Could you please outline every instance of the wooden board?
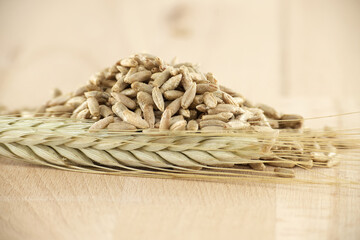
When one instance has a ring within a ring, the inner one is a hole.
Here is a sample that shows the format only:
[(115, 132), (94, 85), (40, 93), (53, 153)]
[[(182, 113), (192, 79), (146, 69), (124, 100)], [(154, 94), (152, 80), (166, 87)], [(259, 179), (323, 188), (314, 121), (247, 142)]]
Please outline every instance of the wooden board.
[[(55, 87), (68, 91), (84, 83), (90, 74), (115, 62), (118, 58), (140, 51), (148, 51), (169, 60), (175, 55), (182, 61), (200, 62), (205, 71), (212, 71), (222, 83), (235, 89), (256, 102), (266, 102), (284, 112), (300, 113), (306, 117), (327, 115), (360, 110), (360, 99), (358, 93), (360, 89), (360, 52), (359, 1), (338, 1), (262, 0), (250, 1), (189, 1), (98, 1), (57, 1), (25, 0), (20, 3), (16, 1), (0, 1), (0, 103), (10, 107), (35, 106), (47, 100), (51, 89)], [(0, 157), (0, 239), (12, 240), (31, 239), (244, 239), (360, 239), (360, 190), (338, 186), (311, 186), (258, 183), (254, 182), (222, 183), (141, 178), (75, 173), (34, 166)], [(328, 124), (345, 128), (358, 126), (359, 118), (347, 117), (308, 121), (308, 126), (319, 127)], [(344, 172), (335, 169), (333, 173), (359, 180), (358, 171), (351, 168)]]
[(0, 239), (172, 239), (232, 239), (242, 237), (250, 239), (357, 239), (360, 233), (358, 226), (360, 219), (360, 189), (336, 186), (329, 186), (270, 184), (251, 182), (221, 183), (194, 181), (155, 179), (132, 177), (109, 176), (68, 172), (29, 165), (11, 160), (1, 158), (0, 213)]

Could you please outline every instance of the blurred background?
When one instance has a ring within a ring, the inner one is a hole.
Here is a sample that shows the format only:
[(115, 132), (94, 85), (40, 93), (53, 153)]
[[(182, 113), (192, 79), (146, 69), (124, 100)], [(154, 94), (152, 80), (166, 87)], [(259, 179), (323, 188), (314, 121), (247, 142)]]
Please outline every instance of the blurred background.
[(149, 52), (169, 61), (176, 56), (178, 60), (199, 63), (204, 71), (212, 71), (221, 83), (235, 89), (254, 102), (260, 102), (269, 104), (284, 112), (296, 112), (308, 117), (316, 112), (318, 116), (360, 110), (360, 1), (356, 0), (255, 0), (251, 1), (241, 0), (203, 1), (199, 0), (183, 1), (159, 0), (148, 1), (142, 0), (108, 0), (102, 1), (86, 0), (70, 1), (20, 0), (10, 1), (0, 0), (0, 103), (11, 108), (40, 105), (48, 99), (53, 88), (58, 87), (65, 92), (70, 91), (86, 82), (91, 74), (112, 64), (120, 58), (139, 52)]

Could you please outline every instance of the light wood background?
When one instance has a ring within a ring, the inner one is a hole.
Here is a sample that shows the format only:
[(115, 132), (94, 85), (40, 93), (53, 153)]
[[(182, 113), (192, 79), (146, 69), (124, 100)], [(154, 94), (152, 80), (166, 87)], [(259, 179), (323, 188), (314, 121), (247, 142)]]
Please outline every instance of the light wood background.
[[(204, 70), (213, 72), (222, 83), (239, 91), (253, 101), (267, 103), (284, 112), (296, 112), (308, 117), (355, 111), (360, 110), (360, 0), (261, 0), (186, 1), (146, 0), (66, 1), (17, 0), (0, 2), (0, 103), (10, 107), (37, 106), (49, 98), (51, 89), (58, 87), (67, 92), (84, 83), (90, 74), (113, 63), (119, 58), (141, 51), (146, 51), (170, 60), (176, 55), (180, 61), (199, 62)], [(304, 187), (293, 185), (245, 183), (233, 184), (108, 176), (73, 173), (32, 166), (0, 158), (0, 239), (235, 239), (360, 239), (360, 190), (336, 186)], [(326, 119), (326, 124), (342, 127), (359, 126), (357, 119), (347, 118)], [(309, 126), (323, 126), (325, 121), (308, 121)]]

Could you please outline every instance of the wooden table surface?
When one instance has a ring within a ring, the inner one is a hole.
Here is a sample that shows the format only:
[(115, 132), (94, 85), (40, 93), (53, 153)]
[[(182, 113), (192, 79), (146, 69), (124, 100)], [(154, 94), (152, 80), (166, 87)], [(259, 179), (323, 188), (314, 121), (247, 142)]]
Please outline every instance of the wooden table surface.
[[(25, 163), (0, 157), (0, 230), (0, 239), (179, 239), (261, 239), (360, 239), (360, 187), (351, 188), (341, 185), (315, 185), (260, 183), (249, 180), (233, 183), (162, 179), (101, 175), (70, 172), (29, 165)], [(329, 169), (324, 173), (340, 177), (353, 179), (360, 182), (360, 160), (355, 165), (345, 166), (346, 170), (341, 168)], [(309, 107), (302, 108), (299, 104), (297, 109), (301, 112), (309, 111)], [(323, 100), (323, 111), (329, 107)], [(300, 102), (296, 98), (293, 102)]]
[[(10, 107), (35, 106), (47, 100), (51, 89), (57, 87), (69, 91), (84, 83), (90, 74), (129, 54), (144, 50), (170, 60), (174, 55), (183, 61), (200, 62), (205, 70), (214, 72), (220, 82), (237, 90), (254, 101), (267, 103), (284, 112), (301, 114), (307, 117), (329, 115), (360, 110), (360, 28), (359, 1), (320, 0), (316, 1), (288, 0), (222, 1), (209, 0), (206, 4), (199, 0), (177, 2), (162, 0), (146, 1), (116, 0), (102, 1), (57, 1), (23, 0), (23, 1), (0, 1), (0, 103)], [(0, 240), (85, 239), (323, 239), (360, 239), (360, 188), (327, 185), (271, 184), (252, 182), (223, 183), (100, 175), (69, 172), (34, 166), (0, 157)], [(327, 124), (343, 128), (359, 127), (358, 118), (349, 117), (307, 121), (307, 126), (318, 127)], [(359, 179), (359, 168), (350, 167), (348, 171), (332, 170), (334, 174)]]
[(136, 177), (109, 176), (61, 171), (42, 167), (37, 167), (7, 159), (1, 158), (0, 213), (0, 239), (172, 239), (358, 239), (360, 235), (360, 189), (337, 186), (270, 184), (252, 182), (222, 183), (180, 180), (151, 179)]

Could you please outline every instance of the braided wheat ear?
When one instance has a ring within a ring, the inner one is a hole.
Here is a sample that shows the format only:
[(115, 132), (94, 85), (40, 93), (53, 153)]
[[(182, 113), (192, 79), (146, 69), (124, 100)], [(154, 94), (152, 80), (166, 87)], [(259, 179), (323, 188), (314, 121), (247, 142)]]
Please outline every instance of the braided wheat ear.
[[(311, 147), (300, 150), (288, 146), (301, 139), (303, 145), (314, 141), (313, 133), (307, 135), (296, 133), (280, 132), (276, 130), (270, 131), (253, 130), (249, 131), (198, 132), (182, 131), (175, 132), (165, 131), (128, 131), (118, 132), (100, 131), (93, 133), (88, 130), (94, 122), (88, 121), (77, 121), (69, 119), (49, 118), (34, 118), (0, 117), (0, 155), (12, 158), (19, 158), (29, 162), (67, 170), (130, 175), (173, 177), (194, 178), (234, 178), (251, 177), (259, 179), (258, 170), (264, 170), (265, 164), (280, 167), (290, 167), (299, 166), (303, 168), (309, 168), (314, 165), (327, 166), (329, 161), (309, 163), (307, 156), (304, 152), (312, 151)], [(261, 172), (261, 179), (270, 180), (277, 176), (284, 177), (294, 177), (293, 171), (276, 170), (271, 172), (267, 171)], [(319, 139), (320, 144), (325, 143), (325, 138)], [(253, 169), (245, 168), (250, 165)]]
[[(151, 168), (171, 168), (175, 169), (182, 168), (200, 168), (204, 166), (218, 166), (231, 167), (235, 164), (247, 164), (251, 159), (245, 151), (257, 152), (262, 153), (266, 141), (270, 141), (274, 137), (267, 133), (260, 139), (256, 136), (232, 136), (231, 138), (217, 134), (199, 134), (187, 132), (171, 133), (167, 131), (159, 132), (137, 132), (131, 131), (118, 133), (104, 132), (89, 133), (88, 128), (93, 124), (89, 122), (75, 122), (71, 120), (4, 118), (0, 118), (0, 138), (1, 154), (5, 156), (15, 156), (32, 160), (38, 163), (55, 164), (61, 166), (98, 166), (117, 167), (131, 170), (138, 167)], [(239, 151), (244, 150), (243, 156)]]

